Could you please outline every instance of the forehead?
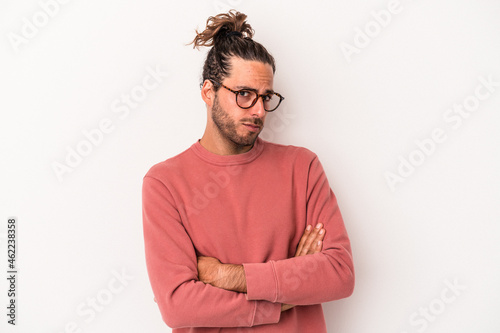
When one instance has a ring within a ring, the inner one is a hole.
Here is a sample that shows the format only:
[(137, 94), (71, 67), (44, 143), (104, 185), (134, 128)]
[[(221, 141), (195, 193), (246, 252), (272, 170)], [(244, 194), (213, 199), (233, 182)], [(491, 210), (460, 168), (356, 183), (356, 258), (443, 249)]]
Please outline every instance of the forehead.
[(233, 85), (251, 87), (261, 90), (273, 89), (273, 71), (271, 65), (259, 61), (245, 60), (238, 57), (231, 57), (231, 66), (230, 75), (226, 77), (225, 82)]

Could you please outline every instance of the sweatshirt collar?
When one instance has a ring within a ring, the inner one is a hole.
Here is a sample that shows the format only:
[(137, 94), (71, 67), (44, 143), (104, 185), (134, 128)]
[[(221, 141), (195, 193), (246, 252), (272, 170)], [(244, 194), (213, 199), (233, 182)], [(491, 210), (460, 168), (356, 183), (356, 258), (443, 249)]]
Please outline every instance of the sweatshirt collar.
[(254, 143), (253, 147), (248, 151), (244, 153), (240, 154), (232, 155), (219, 155), (211, 152), (204, 148), (201, 144), (199, 140), (191, 146), (192, 149), (197, 156), (206, 161), (213, 164), (220, 165), (232, 165), (245, 164), (251, 162), (257, 158), (262, 152), (264, 147), (264, 141), (258, 137)]

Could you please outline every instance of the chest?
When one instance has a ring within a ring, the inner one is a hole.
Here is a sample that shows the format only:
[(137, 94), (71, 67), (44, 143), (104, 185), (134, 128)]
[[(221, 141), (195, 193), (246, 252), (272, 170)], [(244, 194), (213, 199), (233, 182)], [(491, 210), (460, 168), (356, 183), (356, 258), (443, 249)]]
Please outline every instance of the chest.
[(259, 175), (247, 170), (222, 170), (202, 174), (189, 185), (190, 192), (181, 198), (183, 208), (180, 213), (184, 225), (199, 255), (215, 256), (225, 263), (264, 262), (273, 259), (285, 259), (293, 253), (305, 227), (306, 205), (305, 185), (303, 177), (298, 177), (292, 173), (286, 173), (276, 170)]

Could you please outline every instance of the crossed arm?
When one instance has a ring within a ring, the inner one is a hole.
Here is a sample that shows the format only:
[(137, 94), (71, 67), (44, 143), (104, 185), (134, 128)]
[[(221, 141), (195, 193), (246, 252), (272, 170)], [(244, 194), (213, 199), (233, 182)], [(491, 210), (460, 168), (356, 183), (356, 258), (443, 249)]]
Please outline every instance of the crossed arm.
[[(215, 257), (198, 256), (197, 260), (198, 276), (200, 281), (218, 288), (243, 293), (247, 292), (245, 273), (243, 265), (231, 264), (223, 264)], [(322, 250), (322, 242), (326, 232), (321, 223), (318, 223), (313, 229), (311, 225), (307, 226), (303, 234), (299, 243), (294, 257), (302, 256), (319, 252)], [(281, 307), (282, 312), (294, 307), (294, 305), (282, 304)]]
[[(146, 259), (150, 281), (164, 321), (171, 327), (247, 327), (277, 323), (280, 319), (279, 313), (296, 305), (312, 305), (343, 298), (351, 295), (354, 285), (354, 274), (350, 244), (338, 206), (319, 161), (315, 157), (310, 163), (306, 187), (307, 210), (304, 217), (308, 224), (321, 222), (328, 231), (329, 236), (322, 240), (326, 231), (321, 232), (313, 228), (304, 231), (294, 257), (280, 260), (270, 260), (263, 263), (243, 263), (243, 266), (223, 264), (216, 258), (198, 258), (191, 239), (183, 226), (175, 200), (162, 179), (151, 176), (144, 177), (143, 192), (143, 215)], [(196, 309), (197, 316), (190, 315), (192, 309)]]

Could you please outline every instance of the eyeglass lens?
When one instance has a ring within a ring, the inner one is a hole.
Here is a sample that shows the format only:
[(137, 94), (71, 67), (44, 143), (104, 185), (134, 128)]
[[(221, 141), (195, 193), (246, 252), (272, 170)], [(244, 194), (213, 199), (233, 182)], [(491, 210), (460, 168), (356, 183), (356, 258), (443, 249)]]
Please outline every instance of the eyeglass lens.
[[(253, 91), (240, 91), (237, 95), (236, 100), (237, 104), (243, 108), (247, 108), (251, 106), (254, 102), (257, 97), (257, 93)], [(264, 106), (265, 111), (272, 111), (277, 108), (280, 103), (280, 97), (274, 94), (271, 94), (263, 96)]]

